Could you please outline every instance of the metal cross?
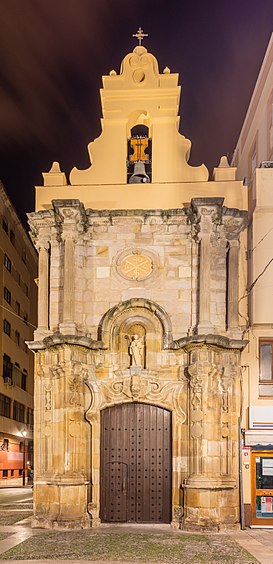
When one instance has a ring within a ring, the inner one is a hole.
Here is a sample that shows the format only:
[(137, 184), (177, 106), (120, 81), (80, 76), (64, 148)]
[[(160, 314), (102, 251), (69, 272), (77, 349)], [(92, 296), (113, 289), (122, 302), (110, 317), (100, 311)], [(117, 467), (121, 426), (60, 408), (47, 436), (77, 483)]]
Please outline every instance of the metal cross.
[(141, 45), (141, 41), (142, 43), (144, 37), (148, 37), (148, 34), (145, 34), (140, 26), (138, 30), (137, 30), (136, 34), (133, 34), (132, 36), (137, 38), (139, 42), (139, 45)]

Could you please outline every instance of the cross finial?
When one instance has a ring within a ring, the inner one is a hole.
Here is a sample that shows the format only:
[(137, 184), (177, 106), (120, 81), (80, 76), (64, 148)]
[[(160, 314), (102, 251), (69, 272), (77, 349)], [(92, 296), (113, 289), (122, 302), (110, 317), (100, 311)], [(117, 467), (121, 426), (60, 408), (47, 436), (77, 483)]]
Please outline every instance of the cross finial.
[(139, 45), (141, 45), (141, 41), (142, 43), (144, 37), (148, 37), (148, 34), (145, 34), (140, 26), (138, 30), (137, 30), (136, 34), (133, 34), (132, 36), (137, 38), (139, 42)]

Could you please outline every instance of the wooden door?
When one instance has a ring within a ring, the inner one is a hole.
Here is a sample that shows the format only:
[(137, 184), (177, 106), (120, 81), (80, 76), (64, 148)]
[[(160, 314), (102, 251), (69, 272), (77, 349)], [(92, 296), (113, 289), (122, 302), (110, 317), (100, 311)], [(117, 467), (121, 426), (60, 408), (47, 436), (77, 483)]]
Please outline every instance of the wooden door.
[(107, 522), (146, 522), (169, 523), (171, 519), (171, 475), (172, 471), (171, 462), (171, 413), (167, 410), (151, 405), (136, 403), (118, 405), (104, 409), (101, 413), (101, 520)]
[(259, 526), (273, 525), (273, 451), (253, 451), (251, 455), (252, 460), (251, 469), (252, 493), (252, 524), (261, 525)]

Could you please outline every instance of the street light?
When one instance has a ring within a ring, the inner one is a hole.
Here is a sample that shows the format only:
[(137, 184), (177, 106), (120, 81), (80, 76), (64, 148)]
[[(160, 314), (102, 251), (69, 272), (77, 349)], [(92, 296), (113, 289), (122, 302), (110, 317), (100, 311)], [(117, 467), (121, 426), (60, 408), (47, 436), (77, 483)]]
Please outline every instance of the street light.
[(17, 433), (18, 436), (23, 437), (23, 468), (22, 481), (23, 479), (22, 485), (25, 486), (26, 478), (25, 468), (26, 464), (26, 440), (27, 430), (24, 429), (23, 431)]

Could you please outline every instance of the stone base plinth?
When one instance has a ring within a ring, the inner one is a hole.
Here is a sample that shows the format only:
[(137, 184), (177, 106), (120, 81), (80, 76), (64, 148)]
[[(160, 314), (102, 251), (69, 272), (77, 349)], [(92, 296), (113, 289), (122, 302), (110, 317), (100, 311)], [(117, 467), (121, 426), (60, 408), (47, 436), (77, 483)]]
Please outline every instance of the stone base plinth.
[(32, 523), (32, 528), (44, 528), (81, 529), (89, 528), (91, 525), (91, 517), (88, 513), (86, 499), (87, 499), (86, 484), (75, 484), (71, 483), (45, 484), (36, 484), (34, 491), (34, 515)]
[(206, 487), (204, 483), (200, 488), (189, 485), (184, 485), (185, 491), (185, 510), (180, 527), (185, 530), (194, 530), (215, 531), (236, 530), (240, 528), (239, 517), (239, 500), (238, 489), (235, 489), (234, 486), (210, 484)]

